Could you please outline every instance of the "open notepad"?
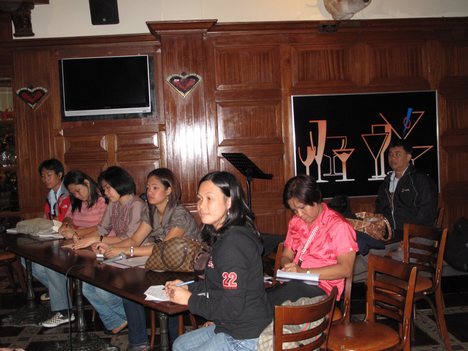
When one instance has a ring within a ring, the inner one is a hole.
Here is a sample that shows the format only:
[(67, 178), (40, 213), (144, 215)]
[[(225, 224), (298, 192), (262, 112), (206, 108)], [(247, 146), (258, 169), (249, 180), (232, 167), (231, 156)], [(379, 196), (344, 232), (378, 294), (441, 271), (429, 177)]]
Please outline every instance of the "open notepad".
[(152, 301), (169, 301), (169, 297), (166, 294), (166, 293), (164, 289), (164, 285), (153, 285), (148, 288), (145, 292), (146, 297), (145, 300)]
[(307, 284), (314, 285), (318, 285), (319, 281), (319, 274), (311, 273), (307, 273), (287, 272), (282, 270), (278, 270), (276, 274), (276, 279), (280, 281), (300, 280)]

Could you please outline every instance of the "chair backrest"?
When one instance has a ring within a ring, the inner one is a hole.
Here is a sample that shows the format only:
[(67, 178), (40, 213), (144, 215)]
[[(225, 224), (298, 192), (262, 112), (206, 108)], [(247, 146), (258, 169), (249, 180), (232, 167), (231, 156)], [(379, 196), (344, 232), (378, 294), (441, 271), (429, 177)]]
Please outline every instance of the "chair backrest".
[[(309, 305), (299, 306), (275, 306), (274, 329), (274, 351), (283, 350), (283, 343), (290, 342), (295, 342), (299, 345), (287, 350), (310, 350), (327, 349), (328, 338), (337, 291), (335, 286), (328, 297), (317, 303)], [(300, 326), (296, 332), (285, 333), (284, 326)]]
[(443, 265), (443, 260), (448, 229), (446, 228), (443, 229), (413, 224), (404, 224), (403, 249), (403, 261), (417, 266), (420, 273), (427, 272), (433, 280), (433, 289), (436, 289), (441, 282)]
[(400, 324), (401, 346), (410, 341), (410, 336), (412, 312), (417, 274), (417, 267), (382, 256), (369, 255), (368, 264), (367, 314), (366, 320), (371, 321), (376, 321), (377, 314), (395, 320)]
[(275, 257), (274, 268), (273, 275), (274, 273), (274, 282), (276, 282), (276, 276), (278, 269), (280, 269), (282, 253), (283, 252), (284, 244), (283, 242), (282, 242), (278, 244), (276, 255)]
[(442, 228), (444, 219), (444, 214), (445, 212), (444, 207), (439, 207), (437, 210), (437, 215), (435, 223), (435, 226), (438, 228)]

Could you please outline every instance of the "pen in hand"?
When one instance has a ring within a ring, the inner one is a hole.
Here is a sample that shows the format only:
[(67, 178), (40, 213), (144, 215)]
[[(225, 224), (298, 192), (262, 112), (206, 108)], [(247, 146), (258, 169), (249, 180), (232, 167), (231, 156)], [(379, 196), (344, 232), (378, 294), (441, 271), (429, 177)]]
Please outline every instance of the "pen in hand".
[[(179, 287), (187, 285), (189, 285), (195, 282), (194, 280), (189, 280), (191, 281), (182, 282), (175, 285), (175, 287)], [(163, 290), (167, 289), (164, 286)]]

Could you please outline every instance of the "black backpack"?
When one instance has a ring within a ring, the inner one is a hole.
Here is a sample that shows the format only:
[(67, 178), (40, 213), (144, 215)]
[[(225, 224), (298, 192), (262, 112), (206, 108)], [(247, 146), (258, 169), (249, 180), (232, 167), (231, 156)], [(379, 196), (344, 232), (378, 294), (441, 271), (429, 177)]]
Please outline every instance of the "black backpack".
[(454, 268), (460, 271), (468, 272), (468, 219), (461, 217), (454, 225), (453, 230), (448, 234), (447, 239), (444, 260)]

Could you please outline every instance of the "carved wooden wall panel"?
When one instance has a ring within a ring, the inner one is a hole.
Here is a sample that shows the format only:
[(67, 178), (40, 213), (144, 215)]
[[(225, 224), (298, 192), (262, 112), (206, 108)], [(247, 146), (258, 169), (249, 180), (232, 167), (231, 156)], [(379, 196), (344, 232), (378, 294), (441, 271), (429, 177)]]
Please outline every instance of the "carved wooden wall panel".
[(246, 101), (241, 103), (237, 102), (230, 102), (218, 103), (218, 144), (221, 146), (238, 145), (243, 140), (250, 144), (282, 143), (281, 122), (281, 101)]
[(215, 47), (214, 51), (215, 63), (216, 90), (245, 89), (263, 89), (280, 88), (281, 75), (278, 75), (279, 71), (279, 63), (278, 59), (279, 53), (279, 49), (277, 46), (263, 45), (254, 46), (248, 45), (243, 46), (234, 44), (228, 47)]
[(360, 72), (356, 70), (355, 63), (358, 62), (356, 49), (352, 42), (348, 44), (337, 44), (324, 46), (323, 44), (291, 45), (291, 52), (292, 62), (291, 66), (292, 72), (292, 86), (297, 89), (304, 88), (322, 87), (326, 89), (332, 86), (335, 88), (339, 87), (344, 88), (352, 88), (360, 79)]
[[(15, 87), (41, 85), (49, 89), (50, 96), (35, 111), (15, 100), (21, 138), (21, 184), (26, 184), (21, 191), (26, 211), (37, 210), (42, 203), (41, 187), (36, 168), (41, 159), (57, 155), (65, 160), (67, 165), (85, 168), (92, 174), (109, 165), (118, 164), (128, 169), (135, 176), (139, 189), (144, 186), (147, 174), (153, 167), (166, 166), (172, 169), (182, 181), (183, 202), (194, 208), (198, 180), (208, 171), (219, 169), (233, 171), (245, 185), (245, 179), (222, 156), (222, 152), (243, 152), (264, 171), (275, 176), (272, 180), (254, 180), (252, 184), (253, 206), (259, 228), (265, 232), (284, 233), (290, 213), (283, 208), (281, 196), (284, 184), (294, 173), (293, 156), (291, 94), (343, 94), (431, 89), (438, 91), (442, 204), (445, 208), (446, 224), (450, 226), (458, 216), (468, 215), (468, 178), (466, 169), (468, 149), (468, 31), (466, 19), (448, 19), (428, 19), (349, 21), (325, 25), (318, 22), (297, 22), (218, 24), (212, 20), (161, 22), (148, 22), (152, 35), (78, 38), (22, 41), (12, 45), (15, 61)], [(139, 120), (63, 123), (61, 119), (57, 63), (59, 58), (95, 55), (149, 53), (154, 56), (157, 105), (157, 116), (149, 121)], [(165, 81), (170, 75), (195, 72), (202, 80), (185, 98)], [(375, 197), (351, 199), (352, 210), (373, 210)], [(26, 202), (26, 194), (32, 194), (30, 201)]]
[(85, 172), (96, 180), (100, 172), (109, 165), (108, 161), (109, 147), (112, 149), (113, 145), (115, 145), (114, 136), (110, 135), (94, 135), (92, 136), (73, 136), (64, 138), (64, 160), (68, 171), (75, 169)]
[(45, 159), (52, 157), (55, 153), (54, 141), (55, 135), (53, 128), (53, 118), (54, 92), (50, 90), (49, 83), (51, 79), (49, 55), (48, 50), (38, 50), (34, 51), (23, 50), (14, 52), (13, 57), (15, 64), (13, 91), (26, 87), (44, 87), (49, 91), (34, 108), (29, 107), (26, 103), (15, 96), (14, 101), (14, 109), (17, 131), (17, 153), (20, 166), (18, 177), (18, 188), (20, 205), (22, 211), (31, 215), (36, 215), (41, 213), (45, 194), (46, 192), (41, 182), (38, 170), (39, 164)]
[(402, 87), (405, 83), (409, 85), (404, 90), (412, 89), (413, 86), (420, 89), (425, 87), (429, 88), (429, 83), (425, 78), (428, 72), (428, 63), (425, 59), (425, 42), (417, 41), (405, 41), (407, 42), (389, 43), (382, 43), (382, 42), (370, 44), (370, 53), (369, 66), (365, 69), (369, 69), (369, 85), (392, 86)]

